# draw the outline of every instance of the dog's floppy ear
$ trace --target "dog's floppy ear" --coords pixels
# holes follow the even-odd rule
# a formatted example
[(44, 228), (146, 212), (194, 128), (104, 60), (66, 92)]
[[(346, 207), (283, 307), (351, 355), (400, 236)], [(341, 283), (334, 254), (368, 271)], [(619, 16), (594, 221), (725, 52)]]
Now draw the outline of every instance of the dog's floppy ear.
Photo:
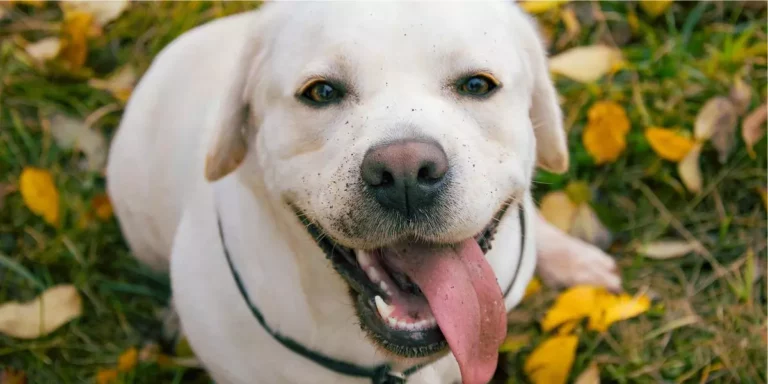
[(241, 164), (247, 153), (249, 146), (249, 142), (255, 134), (255, 129), (250, 102), (253, 89), (248, 85), (253, 81), (258, 65), (258, 56), (263, 44), (257, 29), (263, 24), (262, 15), (256, 15), (256, 24), (249, 36), (245, 39), (238, 57), (235, 69), (230, 77), (226, 95), (220, 101), (220, 105), (213, 123), (212, 135), (205, 161), (205, 176), (208, 181), (215, 181), (227, 175), (236, 169)]
[(569, 168), (569, 156), (567, 144), (567, 136), (562, 124), (562, 112), (558, 102), (558, 95), (549, 75), (548, 64), (543, 42), (538, 32), (538, 28), (535, 20), (525, 14), (524, 16), (529, 24), (522, 27), (523, 44), (528, 56), (533, 78), (533, 89), (530, 116), (533, 126), (536, 140), (537, 156), (537, 165), (546, 170), (557, 173), (564, 173)]

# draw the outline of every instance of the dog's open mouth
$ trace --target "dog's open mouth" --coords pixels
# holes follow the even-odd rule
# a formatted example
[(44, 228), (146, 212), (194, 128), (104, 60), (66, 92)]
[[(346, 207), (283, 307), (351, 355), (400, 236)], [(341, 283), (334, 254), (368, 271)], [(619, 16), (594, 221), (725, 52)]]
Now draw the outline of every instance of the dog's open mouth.
[(404, 357), (426, 357), (450, 348), (460, 365), (464, 382), (474, 382), (493, 373), (497, 362), (497, 349), (506, 332), (505, 309), (500, 289), (493, 272), (483, 256), (489, 250), (498, 225), (510, 204), (504, 204), (480, 233), (473, 237), (454, 244), (435, 245), (412, 241), (405, 241), (372, 250), (353, 249), (341, 245), (325, 234), (320, 227), (297, 210), (298, 216), (337, 271), (351, 287), (351, 292), (362, 327), (377, 344), (394, 354)]

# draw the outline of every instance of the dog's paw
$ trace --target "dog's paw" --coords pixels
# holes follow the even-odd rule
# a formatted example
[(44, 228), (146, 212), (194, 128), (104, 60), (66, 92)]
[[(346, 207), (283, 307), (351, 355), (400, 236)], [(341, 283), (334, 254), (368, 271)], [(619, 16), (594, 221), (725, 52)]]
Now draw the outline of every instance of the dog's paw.
[(545, 284), (555, 287), (568, 287), (576, 285), (591, 285), (604, 287), (609, 290), (615, 292), (621, 291), (621, 278), (615, 260), (597, 247), (574, 238), (570, 238), (563, 246), (540, 253), (537, 268), (538, 273)]

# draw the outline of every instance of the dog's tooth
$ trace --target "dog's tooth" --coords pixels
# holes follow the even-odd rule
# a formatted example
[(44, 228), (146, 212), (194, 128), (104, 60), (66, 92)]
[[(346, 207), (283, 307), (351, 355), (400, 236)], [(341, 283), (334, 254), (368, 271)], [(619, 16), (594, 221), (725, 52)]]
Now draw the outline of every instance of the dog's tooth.
[(368, 267), (371, 263), (371, 258), (365, 251), (359, 250), (357, 252), (357, 260), (362, 269)]
[(427, 320), (427, 325), (428, 327), (432, 327), (436, 326), (436, 319), (434, 318), (429, 318), (431, 319)]
[(408, 330), (413, 331), (417, 329), (417, 323), (407, 323), (406, 328)]
[(397, 322), (397, 327), (400, 329), (407, 329), (408, 324), (404, 321), (406, 320), (399, 320), (401, 321)]
[(372, 282), (377, 283), (381, 280), (380, 279), (379, 272), (374, 268), (372, 267), (367, 269), (367, 273)]
[(377, 295), (374, 299), (378, 312), (383, 319), (387, 319), (392, 313), (395, 309), (395, 307), (387, 304), (381, 297)]
[(390, 326), (391, 327), (395, 327), (397, 324), (397, 319), (393, 317), (390, 317), (387, 319)]
[(387, 293), (391, 293), (388, 288), (388, 286), (385, 281), (381, 281), (379, 285), (382, 290)]

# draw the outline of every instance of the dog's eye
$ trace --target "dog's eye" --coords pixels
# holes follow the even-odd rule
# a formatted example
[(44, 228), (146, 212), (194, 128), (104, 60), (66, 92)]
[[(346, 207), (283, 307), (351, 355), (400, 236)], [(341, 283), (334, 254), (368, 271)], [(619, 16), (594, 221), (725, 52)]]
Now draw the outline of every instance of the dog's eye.
[(325, 81), (317, 81), (306, 86), (301, 94), (301, 98), (305, 99), (305, 100), (317, 105), (322, 105), (334, 102), (340, 100), (343, 96), (342, 91)]
[(490, 76), (482, 74), (478, 74), (461, 80), (458, 85), (458, 90), (460, 94), (472, 96), (485, 96), (489, 94), (498, 87), (498, 82)]

